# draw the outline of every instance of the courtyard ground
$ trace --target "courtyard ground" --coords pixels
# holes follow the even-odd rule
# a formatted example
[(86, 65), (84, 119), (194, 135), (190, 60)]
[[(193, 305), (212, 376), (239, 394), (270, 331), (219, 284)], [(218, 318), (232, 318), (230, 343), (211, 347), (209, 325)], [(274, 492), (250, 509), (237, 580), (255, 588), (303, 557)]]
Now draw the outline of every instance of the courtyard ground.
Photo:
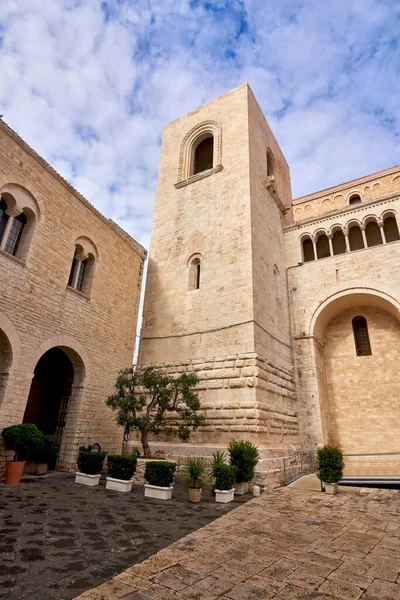
[(247, 495), (230, 504), (216, 504), (212, 498), (209, 490), (204, 493), (204, 500), (198, 505), (189, 504), (185, 493), (180, 485), (175, 486), (174, 497), (171, 501), (144, 500), (144, 486), (135, 485), (131, 493), (126, 494), (105, 490), (103, 480), (99, 487), (90, 488), (74, 483), (74, 474), (56, 474), (42, 478), (27, 477), (17, 486), (0, 485), (0, 598), (10, 600), (67, 600), (121, 572), (220, 516), (230, 511), (251, 497)]
[(329, 496), (319, 491), (306, 489), (300, 483), (295, 487), (271, 490), (174, 543), (138, 565), (133, 566), (104, 584), (79, 596), (79, 600), (213, 600), (262, 600), (274, 598), (274, 600), (358, 600), (400, 600), (400, 492), (389, 490), (342, 488), (338, 496)]

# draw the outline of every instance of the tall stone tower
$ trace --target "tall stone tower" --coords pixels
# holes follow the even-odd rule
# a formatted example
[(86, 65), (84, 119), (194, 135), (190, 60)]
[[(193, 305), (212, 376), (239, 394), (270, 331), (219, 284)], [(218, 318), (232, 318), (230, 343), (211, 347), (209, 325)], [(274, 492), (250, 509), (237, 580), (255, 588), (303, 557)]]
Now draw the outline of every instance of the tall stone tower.
[(230, 439), (249, 439), (258, 443), (262, 454), (261, 469), (265, 471), (274, 465), (268, 460), (281, 455), (289, 444), (298, 444), (298, 428), (294, 387), (282, 226), (292, 220), (290, 177), (288, 165), (248, 85), (244, 84), (165, 127), (163, 135), (144, 309), (143, 326), (138, 361), (139, 365), (162, 365), (168, 372), (195, 371), (201, 380), (198, 388), (208, 424), (206, 428), (192, 437), (190, 445), (171, 444), (170, 453), (198, 452), (206, 455), (217, 445), (225, 445)]

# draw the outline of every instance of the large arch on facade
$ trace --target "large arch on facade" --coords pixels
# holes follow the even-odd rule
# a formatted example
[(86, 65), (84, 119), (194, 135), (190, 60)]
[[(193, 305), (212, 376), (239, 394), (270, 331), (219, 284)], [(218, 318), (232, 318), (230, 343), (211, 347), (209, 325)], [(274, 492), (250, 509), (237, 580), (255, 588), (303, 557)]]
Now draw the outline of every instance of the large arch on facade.
[[(40, 380), (41, 368), (46, 359), (54, 361), (54, 365), (59, 368), (65, 378), (61, 387), (57, 386), (58, 415), (56, 415), (57, 426), (54, 431), (49, 431), (45, 433), (56, 433), (61, 441), (61, 447), (57, 470), (68, 471), (74, 466), (79, 444), (79, 437), (80, 413), (89, 379), (89, 360), (86, 352), (82, 345), (73, 336), (61, 335), (50, 338), (42, 343), (33, 357), (29, 366), (32, 379), (32, 382), (25, 409), (25, 419), (29, 419), (31, 415), (40, 414), (38, 406), (35, 413), (35, 402), (40, 403), (43, 399), (42, 395), (44, 386)], [(47, 388), (52, 383), (46, 380)]]

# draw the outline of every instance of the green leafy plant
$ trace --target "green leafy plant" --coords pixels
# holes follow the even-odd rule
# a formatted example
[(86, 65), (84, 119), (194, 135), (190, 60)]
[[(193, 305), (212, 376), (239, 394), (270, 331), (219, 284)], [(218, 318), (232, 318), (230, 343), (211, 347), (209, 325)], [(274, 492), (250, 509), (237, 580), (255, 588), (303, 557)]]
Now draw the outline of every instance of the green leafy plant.
[(342, 479), (343, 475), (344, 464), (343, 453), (340, 448), (327, 445), (317, 450), (317, 461), (318, 471), (317, 476), (322, 481), (329, 484), (338, 482)]
[(206, 473), (206, 465), (204, 461), (200, 458), (189, 458), (187, 464), (182, 471), (182, 475), (185, 489), (204, 489), (205, 485)]
[(117, 455), (110, 455), (107, 457), (108, 469), (108, 474), (110, 477), (122, 480), (130, 480), (136, 470), (137, 462), (137, 457), (132, 455), (133, 456)]
[(227, 457), (226, 453), (222, 451), (217, 451), (212, 454), (213, 458), (211, 464), (209, 468), (209, 476), (215, 478), (216, 478), (216, 472), (221, 466), (226, 465)]
[(7, 450), (14, 450), (14, 461), (22, 460), (26, 460), (28, 453), (38, 447), (43, 443), (43, 435), (39, 430), (35, 424), (17, 424), (5, 428), (2, 432), (2, 436)]
[(147, 482), (151, 485), (162, 487), (169, 487), (173, 482), (175, 472), (176, 468), (176, 464), (171, 462), (163, 461), (148, 461), (145, 468), (144, 476)]
[(236, 466), (237, 470), (236, 479), (237, 483), (249, 482), (254, 478), (255, 472), (255, 468), (259, 459), (259, 452), (257, 446), (249, 441), (238, 441), (232, 440), (228, 446), (228, 451), (231, 465)]
[(236, 482), (236, 478), (237, 468), (232, 465), (223, 464), (216, 468), (216, 484), (215, 486), (216, 490), (231, 490), (234, 486)]
[(80, 472), (87, 474), (93, 475), (101, 473), (103, 466), (104, 460), (106, 456), (107, 452), (103, 451), (92, 452), (85, 450), (80, 450), (78, 454), (77, 463), (78, 468)]
[(178, 436), (182, 441), (187, 441), (190, 437), (190, 433), (205, 424), (204, 416), (199, 413), (201, 407), (198, 395), (192, 391), (198, 380), (197, 376), (193, 373), (183, 373), (177, 378), (171, 377), (152, 367), (141, 370), (132, 366), (119, 372), (115, 385), (115, 393), (106, 399), (106, 405), (116, 412), (116, 421), (120, 425), (136, 429), (140, 432), (144, 456), (151, 457), (149, 442), (149, 434), (162, 434)]
[(41, 463), (47, 463), (54, 459), (58, 457), (60, 450), (60, 442), (55, 434), (47, 434), (43, 436), (42, 442), (38, 446), (34, 448), (33, 453), (33, 457), (36, 462)]

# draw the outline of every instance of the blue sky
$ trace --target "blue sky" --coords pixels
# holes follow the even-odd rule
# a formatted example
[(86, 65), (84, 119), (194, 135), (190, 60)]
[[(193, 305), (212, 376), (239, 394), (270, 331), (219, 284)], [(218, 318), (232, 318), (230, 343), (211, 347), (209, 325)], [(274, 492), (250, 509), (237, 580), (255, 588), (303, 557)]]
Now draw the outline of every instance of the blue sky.
[(293, 196), (298, 196), (400, 163), (400, 0), (225, 0), (205, 2), (200, 0), (2, 0), (0, 18), (0, 110), (6, 122), (96, 206), (148, 248), (157, 173), (162, 126), (243, 82), (248, 80), (279, 142), (291, 168)]

